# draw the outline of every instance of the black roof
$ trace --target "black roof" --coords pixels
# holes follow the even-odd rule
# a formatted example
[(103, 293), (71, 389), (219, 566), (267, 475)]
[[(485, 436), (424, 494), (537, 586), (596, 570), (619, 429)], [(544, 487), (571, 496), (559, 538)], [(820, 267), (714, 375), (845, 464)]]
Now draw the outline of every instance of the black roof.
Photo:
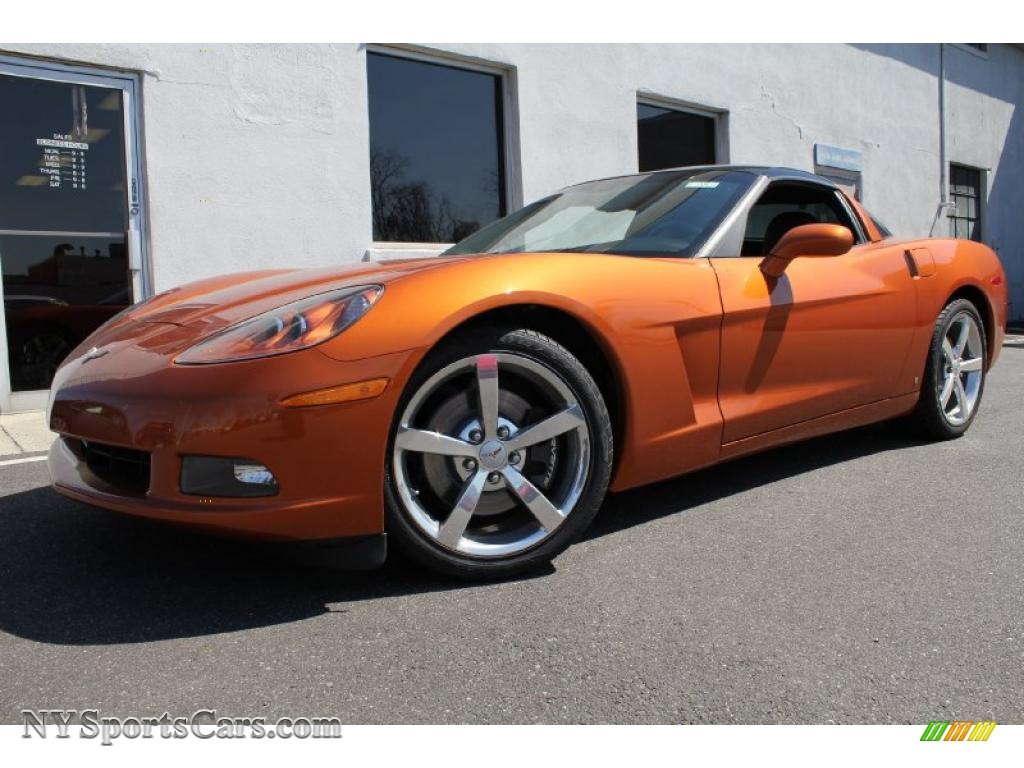
[(736, 165), (734, 166), (708, 166), (736, 170), (744, 170), (774, 178), (800, 178), (812, 181), (816, 181), (832, 185), (835, 183), (831, 180), (808, 171), (786, 167), (772, 166), (748, 166)]
[(834, 181), (807, 171), (787, 167), (731, 164), (688, 166), (670, 168), (606, 177), (608, 179), (623, 178), (681, 171), (739, 171), (776, 179), (783, 179), (814, 182), (831, 187), (837, 187)]

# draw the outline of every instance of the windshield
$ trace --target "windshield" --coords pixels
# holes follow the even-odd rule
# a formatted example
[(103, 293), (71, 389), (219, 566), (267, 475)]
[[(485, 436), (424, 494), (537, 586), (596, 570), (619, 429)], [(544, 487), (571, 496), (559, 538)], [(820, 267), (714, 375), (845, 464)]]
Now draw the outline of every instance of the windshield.
[(747, 171), (698, 169), (655, 173), (590, 182), (569, 188), (534, 203), (476, 232), (447, 251), (448, 255), (484, 253), (541, 252), (572, 252), (609, 253), (636, 256), (693, 256), (757, 177)]

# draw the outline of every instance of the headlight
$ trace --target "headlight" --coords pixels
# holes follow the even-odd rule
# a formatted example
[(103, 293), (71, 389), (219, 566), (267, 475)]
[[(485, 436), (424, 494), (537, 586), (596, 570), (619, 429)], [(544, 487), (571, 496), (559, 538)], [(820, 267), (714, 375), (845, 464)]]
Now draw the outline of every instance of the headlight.
[(278, 355), (311, 347), (331, 339), (353, 324), (371, 308), (383, 292), (383, 285), (346, 288), (316, 295), (275, 309), (244, 321), (203, 340), (178, 356), (175, 362), (181, 364), (202, 364), (235, 361)]

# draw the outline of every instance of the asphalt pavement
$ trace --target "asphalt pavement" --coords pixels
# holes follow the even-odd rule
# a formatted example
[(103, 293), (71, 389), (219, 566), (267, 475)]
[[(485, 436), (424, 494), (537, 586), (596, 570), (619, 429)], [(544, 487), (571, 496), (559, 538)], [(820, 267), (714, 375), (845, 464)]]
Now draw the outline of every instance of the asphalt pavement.
[(535, 578), (469, 586), (430, 575), (400, 560), (363, 575), (325, 572), (280, 563), (248, 548), (114, 515), (58, 497), (48, 489), (45, 462), (0, 464), (0, 723), (20, 723), (22, 708), (96, 708), (104, 716), (178, 716), (209, 708), (227, 716), (339, 716), (345, 723), (412, 722), (911, 723), (960, 719), (1024, 723), (1024, 344), (1008, 345), (989, 380), (979, 416), (966, 438), (946, 443), (920, 443), (883, 424), (795, 445), (610, 498), (588, 536)]

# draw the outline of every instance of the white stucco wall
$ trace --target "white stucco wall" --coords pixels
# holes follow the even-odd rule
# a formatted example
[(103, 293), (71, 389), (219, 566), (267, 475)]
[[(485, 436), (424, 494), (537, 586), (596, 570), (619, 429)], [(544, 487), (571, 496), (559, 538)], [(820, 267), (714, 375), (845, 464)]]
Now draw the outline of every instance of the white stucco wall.
[[(153, 279), (157, 290), (211, 274), (261, 267), (319, 265), (364, 258), (371, 239), (365, 46), (350, 44), (327, 46), (212, 45), (209, 53), (191, 45), (0, 45), (2, 50), (140, 72)], [(452, 44), (434, 49), (506, 66), (513, 74), (516, 113), (508, 120), (518, 139), (518, 190), (526, 202), (572, 182), (637, 170), (635, 108), (638, 91), (726, 111), (731, 162), (782, 165), (813, 170), (813, 147), (816, 142), (860, 150), (864, 158), (864, 203), (897, 234), (927, 235), (939, 201), (938, 46), (752, 45), (570, 45)], [(1024, 317), (1024, 237), (1018, 212), (1024, 195), (1024, 51), (995, 44), (986, 59), (947, 45), (948, 160), (990, 169), (986, 240), (998, 250), (1009, 273), (1016, 317)]]

